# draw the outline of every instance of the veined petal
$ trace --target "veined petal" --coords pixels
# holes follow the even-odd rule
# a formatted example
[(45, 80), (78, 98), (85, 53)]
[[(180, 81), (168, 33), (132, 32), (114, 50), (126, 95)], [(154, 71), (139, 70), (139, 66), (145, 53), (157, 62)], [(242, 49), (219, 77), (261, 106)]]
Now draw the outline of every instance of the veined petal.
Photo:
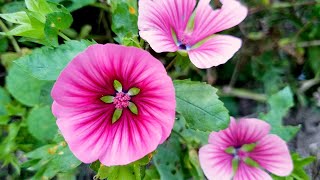
[(196, 0), (152, 0), (154, 1), (146, 0), (139, 0), (139, 9), (138, 26), (140, 31), (139, 33), (142, 38), (145, 39), (156, 52), (173, 52), (179, 50), (173, 38), (172, 31), (176, 33), (182, 31), (186, 28), (188, 21), (192, 13), (196, 3)]
[(232, 131), (236, 134), (237, 139), (237, 143), (240, 145), (255, 143), (260, 140), (267, 136), (270, 130), (270, 125), (264, 121), (258, 119), (252, 118), (242, 118), (244, 119), (239, 119), (237, 123), (237, 127), (236, 131)]
[(259, 165), (274, 174), (280, 176), (285, 176), (289, 175), (292, 171), (293, 169), (293, 165), (289, 151), (287, 146), (284, 140), (275, 135), (270, 134), (260, 140), (255, 148), (251, 153), (250, 151), (250, 157), (254, 160), (259, 163)]
[(196, 9), (196, 13), (195, 20), (193, 36), (195, 36), (193, 44), (207, 37), (216, 33), (232, 27), (237, 25), (244, 20), (247, 15), (248, 11), (246, 7), (242, 5), (238, 1), (234, 0), (221, 0), (222, 6), (220, 9), (213, 10), (209, 3), (210, 3), (210, 0), (200, 0), (200, 1)]
[[(105, 165), (111, 166), (116, 165), (125, 165), (141, 158), (151, 152), (169, 136), (174, 123), (176, 102), (173, 84), (161, 62), (156, 59), (149, 53), (140, 49), (132, 47), (127, 47), (111, 44), (104, 45), (92, 45), (73, 59), (61, 73), (54, 86), (52, 92), (52, 96), (54, 100), (52, 107), (53, 114), (57, 117), (57, 123), (60, 130), (71, 150), (77, 158), (86, 163), (90, 163), (99, 159)], [(123, 105), (121, 116), (117, 117), (112, 123), (112, 119), (116, 106), (114, 103), (106, 103), (101, 100), (101, 97), (112, 96), (117, 92), (114, 86), (115, 79), (120, 83), (122, 88), (117, 90), (124, 94), (134, 87), (139, 89), (140, 91), (130, 98), (130, 102), (135, 104), (140, 113), (132, 113), (129, 108)], [(122, 100), (124, 104), (129, 98), (121, 95)]]
[(203, 170), (206, 176), (209, 180), (230, 180), (233, 175), (232, 164), (232, 160), (233, 156), (224, 152), (224, 149), (218, 146), (214, 146), (214, 145), (209, 144), (200, 148), (199, 153), (199, 159), (201, 167)]
[(105, 166), (124, 165), (142, 158), (147, 154), (150, 153), (156, 149), (162, 136), (162, 126), (160, 122), (155, 119), (151, 117), (139, 116), (132, 116), (130, 113), (132, 112), (125, 111), (120, 120), (115, 124), (115, 126), (109, 129), (106, 129), (107, 135), (103, 150), (105, 152), (100, 155), (99, 159)]
[(226, 62), (240, 49), (242, 43), (240, 39), (238, 38), (227, 35), (217, 35), (210, 38), (201, 45), (195, 49), (191, 49), (188, 53), (191, 61), (196, 67), (201, 68), (209, 68), (213, 66), (217, 66)]
[(272, 180), (271, 176), (269, 175), (265, 172), (259, 168), (255, 167), (253, 167), (249, 166), (242, 162), (240, 162), (239, 166), (233, 179), (236, 180)]

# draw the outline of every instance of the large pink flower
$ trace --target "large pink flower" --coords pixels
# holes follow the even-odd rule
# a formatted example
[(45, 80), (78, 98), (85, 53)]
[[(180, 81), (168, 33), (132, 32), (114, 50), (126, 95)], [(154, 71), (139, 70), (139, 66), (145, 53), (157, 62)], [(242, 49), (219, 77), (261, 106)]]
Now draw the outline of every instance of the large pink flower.
[(53, 87), (52, 94), (54, 101), (52, 108), (54, 114), (57, 118), (57, 123), (61, 132), (75, 156), (85, 163), (90, 163), (99, 159), (105, 165), (109, 166), (116, 165), (124, 165), (139, 159), (156, 149), (158, 145), (166, 140), (170, 133), (174, 123), (175, 111), (176, 104), (173, 83), (160, 62), (145, 51), (134, 47), (126, 47), (118, 45), (107, 44), (105, 45), (93, 45), (73, 59), (62, 72)]
[(271, 176), (266, 173), (263, 169), (267, 170), (276, 175), (281, 176), (286, 176), (290, 174), (293, 169), (293, 165), (289, 151), (285, 142), (277, 136), (269, 133), (270, 127), (266, 122), (258, 119), (241, 119), (237, 121), (232, 118), (230, 125), (227, 129), (217, 132), (212, 132), (209, 137), (209, 144), (202, 147), (199, 152), (200, 163), (203, 170), (208, 179), (227, 180), (233, 178), (235, 180), (272, 180)]
[(210, 4), (210, 0), (199, 0), (197, 7), (196, 6), (196, 0), (139, 0), (139, 15), (138, 24), (140, 32), (139, 33), (142, 38), (145, 39), (156, 52), (173, 52), (178, 51), (187, 52), (192, 63), (199, 68), (209, 68), (213, 66), (217, 66), (224, 63), (232, 57), (241, 47), (241, 39), (227, 35), (216, 35), (214, 34), (237, 25), (244, 20), (247, 14), (247, 8), (243, 6), (236, 0), (220, 0), (223, 6), (219, 9), (213, 10)]

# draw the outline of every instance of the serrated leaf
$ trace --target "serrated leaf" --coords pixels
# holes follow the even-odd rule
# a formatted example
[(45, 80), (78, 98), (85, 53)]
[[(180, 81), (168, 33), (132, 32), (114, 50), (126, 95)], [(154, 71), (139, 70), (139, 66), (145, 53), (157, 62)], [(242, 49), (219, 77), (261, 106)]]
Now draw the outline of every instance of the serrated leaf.
[(182, 150), (178, 139), (176, 135), (172, 134), (169, 139), (164, 143), (159, 146), (156, 153), (153, 158), (153, 162), (157, 169), (160, 175), (161, 179), (162, 180), (174, 179), (175, 180), (182, 180), (184, 179), (184, 175), (182, 169), (182, 161), (180, 157), (181, 153), (182, 155)]
[(208, 144), (208, 137), (210, 133), (211, 132), (206, 132), (193, 129), (189, 129), (191, 128), (187, 127), (187, 123), (185, 119), (182, 115), (177, 115), (175, 121), (174, 125), (173, 130), (178, 133), (186, 140), (188, 145), (191, 145), (196, 144), (196, 146)]
[(55, 118), (52, 114), (51, 109), (48, 105), (44, 107), (36, 107), (31, 110), (27, 119), (27, 123), (28, 129), (31, 135), (35, 137), (37, 139), (43, 142), (47, 142), (53, 139), (57, 133), (56, 119)]
[(286, 115), (288, 112), (290, 108), (294, 106), (293, 97), (293, 95), (290, 88), (286, 86), (286, 88), (271, 96), (267, 101), (269, 105), (269, 111), (267, 114), (261, 115), (261, 119), (265, 120), (266, 121), (272, 126), (271, 133), (279, 135), (280, 137), (286, 141), (290, 141), (296, 134), (300, 129), (300, 127), (294, 126), (283, 126), (282, 121), (282, 120)]
[(44, 28), (44, 30), (46, 37), (52, 46), (58, 46), (58, 33), (62, 30), (66, 29), (70, 27), (73, 21), (73, 19), (70, 13), (60, 12), (54, 12), (52, 13), (51, 13), (46, 16), (46, 20)]
[(93, 44), (92, 42), (85, 40), (81, 41), (68, 41), (64, 44), (57, 47), (58, 48), (43, 47), (35, 50), (29, 55), (21, 58), (14, 62), (18, 65), (27, 73), (38, 79), (43, 80), (56, 80), (60, 73), (71, 60), (79, 53), (85, 49), (90, 45)]
[(6, 83), (8, 91), (13, 95), (13, 97), (23, 104), (29, 106), (33, 106), (39, 104), (40, 100), (40, 94), (41, 90), (46, 83), (52, 83), (48, 81), (42, 81), (35, 78), (30, 75), (23, 70), (17, 65), (13, 64), (11, 68), (9, 70), (8, 75), (6, 78)]
[(116, 40), (120, 43), (128, 45), (132, 43), (131, 40), (135, 41), (135, 38), (138, 37), (138, 33), (137, 20), (138, 20), (137, 13), (137, 1), (135, 0), (126, 0), (122, 1), (113, 1), (111, 5), (112, 5), (112, 30), (117, 36)]
[(73, 169), (74, 169), (81, 164), (81, 160), (80, 162), (71, 152), (65, 142), (61, 142), (57, 144), (51, 144), (43, 146), (30, 152), (25, 155), (29, 159), (21, 165), (31, 171), (35, 171), (37, 172), (33, 178), (38, 179), (44, 176), (45, 176), (49, 179), (50, 179), (57, 175), (58, 173), (63, 172), (67, 172)]
[(176, 94), (177, 107), (176, 109), (186, 120), (188, 126), (193, 129), (197, 129), (201, 131), (218, 131), (227, 127), (229, 123), (229, 119), (228, 110), (224, 106), (216, 94), (217, 90), (213, 87), (207, 84), (203, 83), (186, 80), (175, 80), (174, 83)]

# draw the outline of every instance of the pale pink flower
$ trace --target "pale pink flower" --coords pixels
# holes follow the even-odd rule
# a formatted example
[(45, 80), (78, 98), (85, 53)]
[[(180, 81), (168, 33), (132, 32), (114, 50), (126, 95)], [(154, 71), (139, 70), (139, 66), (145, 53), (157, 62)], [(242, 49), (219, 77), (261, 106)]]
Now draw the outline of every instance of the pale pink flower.
[(130, 47), (126, 47), (118, 45), (107, 44), (105, 45), (92, 45), (73, 59), (62, 72), (53, 87), (52, 94), (54, 101), (52, 108), (54, 114), (57, 118), (57, 123), (60, 130), (71, 150), (82, 162), (89, 163), (98, 160), (103, 164), (108, 166), (128, 164), (141, 158), (155, 150), (160, 143), (164, 142), (171, 132), (174, 123), (176, 102), (173, 84), (165, 69), (161, 63), (147, 52), (138, 48)]
[(287, 176), (293, 171), (293, 165), (288, 148), (284, 140), (277, 136), (272, 134), (268, 134), (270, 130), (270, 125), (263, 121), (258, 119), (245, 118), (237, 121), (235, 119), (231, 118), (230, 126), (226, 129), (218, 132), (212, 132), (209, 137), (209, 144), (202, 147), (199, 151), (199, 157), (201, 166), (205, 174), (209, 180), (229, 180), (233, 177), (234, 180), (272, 180), (271, 176), (263, 170), (266, 170), (278, 176)]
[(210, 0), (200, 0), (196, 6), (196, 0), (139, 0), (139, 11), (138, 26), (140, 31), (139, 33), (142, 38), (145, 39), (156, 52), (172, 52), (179, 51), (188, 54), (191, 61), (197, 68), (209, 68), (213, 66), (217, 66), (226, 62), (240, 49), (242, 43), (240, 39), (238, 38), (227, 35), (216, 35), (216, 33), (235, 26), (244, 20), (247, 15), (247, 8), (235, 0), (219, 0), (222, 4), (222, 8), (213, 10), (210, 4)]

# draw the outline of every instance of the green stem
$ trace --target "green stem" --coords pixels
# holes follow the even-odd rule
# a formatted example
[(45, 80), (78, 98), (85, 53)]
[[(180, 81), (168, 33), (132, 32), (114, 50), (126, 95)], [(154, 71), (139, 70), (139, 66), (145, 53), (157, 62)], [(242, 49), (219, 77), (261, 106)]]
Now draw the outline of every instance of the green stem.
[(71, 39), (61, 32), (59, 32), (58, 35), (63, 38), (63, 39), (67, 41), (71, 40)]
[(319, 78), (315, 78), (313, 79), (307, 80), (303, 82), (299, 90), (299, 91), (303, 93), (304, 92), (311, 88), (312, 87), (320, 83), (320, 79)]
[(218, 91), (218, 95), (221, 96), (232, 96), (245, 99), (249, 99), (254, 100), (260, 102), (266, 102), (267, 100), (267, 96), (263, 94), (260, 94), (249, 91), (244, 89), (232, 88), (228, 87), (224, 87), (222, 90)]
[(231, 79), (229, 83), (229, 88), (231, 88), (235, 85), (237, 78), (240, 66), (240, 63), (241, 59), (239, 59), (236, 63), (236, 65), (232, 75)]
[[(7, 35), (13, 46), (13, 47), (17, 53), (21, 53), (21, 49), (14, 37), (11, 35)], [(9, 30), (0, 18), (0, 24), (1, 30), (2, 28), (5, 33), (9, 32)]]
[(174, 63), (178, 57), (179, 55), (180, 54), (176, 54), (176, 55), (172, 61), (166, 66), (166, 71), (168, 71), (174, 64)]
[(172, 133), (173, 133), (179, 136), (184, 143), (188, 142), (187, 141), (181, 134), (173, 129), (172, 128)]
[(306, 6), (320, 4), (320, 2), (314, 1), (310, 1), (312, 2), (304, 2), (288, 3), (284, 3), (286, 2), (280, 3), (276, 3), (272, 4), (271, 8), (276, 9), (284, 8), (288, 8), (300, 6)]

